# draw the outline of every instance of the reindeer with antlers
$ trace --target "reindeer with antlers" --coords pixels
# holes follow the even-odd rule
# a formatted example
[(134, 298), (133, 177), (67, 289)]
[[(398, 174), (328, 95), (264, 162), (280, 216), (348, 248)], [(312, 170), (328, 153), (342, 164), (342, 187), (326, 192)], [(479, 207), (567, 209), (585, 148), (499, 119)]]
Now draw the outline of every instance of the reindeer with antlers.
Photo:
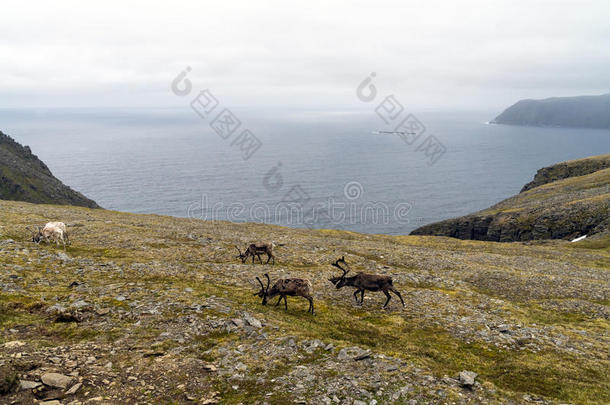
[(264, 275), (267, 280), (267, 286), (265, 287), (259, 277), (255, 277), (261, 286), (261, 290), (253, 295), (263, 298), (262, 304), (266, 305), (269, 299), (279, 295), (279, 299), (275, 306), (279, 305), (283, 298), (285, 305), (285, 310), (287, 310), (287, 296), (300, 296), (306, 298), (309, 302), (308, 312), (314, 315), (314, 307), (313, 298), (311, 294), (312, 289), (311, 282), (306, 279), (294, 278), (282, 279), (278, 280), (269, 290), (270, 280), (269, 276), (266, 272)]
[[(340, 269), (343, 273), (341, 276), (328, 279), (339, 289), (345, 286), (355, 287), (354, 297), (361, 305), (363, 302), (365, 290), (374, 292), (381, 291), (386, 295), (387, 299), (383, 307), (386, 308), (391, 299), (390, 291), (398, 296), (403, 306), (406, 306), (399, 291), (394, 288), (392, 278), (389, 276), (368, 274), (360, 272), (351, 277), (346, 277), (347, 274), (351, 269), (343, 257), (337, 260), (333, 263), (331, 265)], [(360, 300), (358, 300), (358, 293), (361, 293)]]
[(275, 246), (273, 242), (267, 243), (265, 242), (251, 243), (246, 250), (242, 253), (239, 247), (235, 246), (239, 253), (236, 257), (242, 260), (243, 264), (251, 255), (253, 264), (255, 261), (255, 257), (259, 257), (258, 258), (261, 264), (262, 264), (261, 254), (266, 254), (268, 258), (265, 264), (268, 264), (271, 259), (274, 266), (275, 263), (275, 257), (273, 253), (273, 249)]

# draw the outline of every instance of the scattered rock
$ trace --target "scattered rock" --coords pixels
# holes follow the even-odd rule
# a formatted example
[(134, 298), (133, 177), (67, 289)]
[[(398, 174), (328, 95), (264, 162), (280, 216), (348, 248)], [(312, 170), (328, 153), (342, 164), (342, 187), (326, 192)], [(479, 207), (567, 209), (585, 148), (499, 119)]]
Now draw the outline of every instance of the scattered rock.
[(57, 252), (57, 257), (61, 260), (67, 262), (74, 260), (64, 252), (59, 252), (58, 254)]
[(34, 389), (40, 386), (41, 384), (42, 383), (31, 381), (25, 380), (21, 380), (20, 383), (20, 390), (29, 390)]
[(78, 390), (82, 387), (83, 384), (81, 383), (77, 383), (71, 387), (65, 394), (68, 395), (72, 395), (76, 394)]
[(370, 357), (371, 355), (370, 351), (362, 349), (358, 347), (348, 347), (340, 350), (337, 357), (340, 360), (346, 360), (351, 359), (359, 361)]
[(42, 375), (41, 380), (45, 385), (52, 387), (66, 389), (72, 381), (72, 378), (59, 373), (47, 373)]
[(356, 361), (359, 361), (370, 358), (371, 357), (371, 353), (370, 352), (366, 352), (354, 357), (355, 362)]
[(14, 348), (21, 347), (25, 345), (25, 343), (21, 341), (9, 341), (11, 342), (7, 342), (2, 345), (6, 348)]
[(257, 328), (262, 328), (262, 324), (260, 321), (249, 314), (247, 313), (244, 314), (244, 319), (249, 325), (254, 327)]
[(60, 304), (54, 304), (54, 305), (47, 308), (46, 312), (50, 314), (55, 314), (62, 313), (66, 311), (66, 307)]
[(475, 384), (475, 380), (478, 375), (477, 373), (470, 371), (468, 371), (464, 370), (459, 373), (459, 379), (461, 386), (468, 388), (473, 388), (471, 387)]
[(82, 309), (90, 306), (90, 304), (83, 300), (79, 300), (71, 304), (71, 308), (78, 309)]
[(232, 319), (231, 321), (235, 327), (242, 328), (244, 325), (244, 321), (242, 319), (236, 318), (237, 319)]
[(111, 312), (109, 308), (101, 308), (96, 311), (96, 313), (97, 315), (102, 316), (106, 315)]

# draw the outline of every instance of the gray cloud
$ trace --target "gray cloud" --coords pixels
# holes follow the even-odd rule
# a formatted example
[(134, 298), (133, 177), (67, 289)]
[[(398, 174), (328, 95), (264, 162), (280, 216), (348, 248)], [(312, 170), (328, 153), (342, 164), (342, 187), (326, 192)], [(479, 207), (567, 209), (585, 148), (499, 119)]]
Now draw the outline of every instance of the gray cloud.
[(369, 72), (376, 71), (381, 92), (393, 93), (413, 106), (424, 108), (484, 107), (500, 108), (520, 98), (607, 92), (610, 81), (609, 3), (605, 1), (461, 1), (454, 4), (443, 1), (319, 1), (287, 2), (283, 1), (235, 2), (184, 1), (173, 5), (158, 6), (144, 1), (106, 1), (93, 6), (79, 1), (27, 2), (4, 1), (0, 22), (0, 106), (171, 106), (181, 102), (168, 91), (170, 80), (187, 65), (193, 67), (192, 78), (196, 86), (212, 88), (229, 105), (288, 106), (347, 108), (359, 107), (353, 89)]

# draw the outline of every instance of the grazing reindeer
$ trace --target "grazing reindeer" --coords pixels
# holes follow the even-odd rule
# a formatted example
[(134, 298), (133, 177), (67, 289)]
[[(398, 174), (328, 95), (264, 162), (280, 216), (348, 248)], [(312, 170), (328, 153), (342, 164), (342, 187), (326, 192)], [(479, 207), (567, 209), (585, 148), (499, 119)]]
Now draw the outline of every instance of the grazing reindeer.
[(267, 243), (265, 242), (251, 243), (248, 248), (242, 253), (240, 249), (236, 246), (235, 246), (239, 253), (236, 257), (242, 260), (244, 264), (248, 257), (252, 256), (252, 263), (256, 262), (255, 261), (255, 255), (259, 260), (262, 265), (261, 254), (267, 254), (268, 258), (265, 264), (268, 264), (271, 259), (274, 266), (275, 263), (275, 257), (273, 253), (273, 249), (275, 246), (273, 242)]
[(269, 276), (266, 272), (264, 275), (267, 280), (267, 286), (265, 287), (259, 277), (255, 277), (261, 286), (261, 290), (253, 295), (263, 298), (262, 304), (266, 305), (269, 299), (279, 295), (279, 299), (275, 306), (279, 305), (283, 298), (285, 305), (285, 310), (287, 310), (287, 296), (300, 296), (306, 298), (309, 302), (308, 312), (314, 315), (314, 307), (313, 298), (311, 294), (312, 287), (310, 281), (306, 279), (292, 278), (278, 280), (269, 291), (270, 280)]
[[(390, 291), (397, 295), (401, 301), (404, 308), (405, 304), (400, 293), (394, 288), (392, 278), (389, 276), (358, 273), (354, 276), (350, 277), (346, 277), (347, 273), (351, 270), (349, 266), (345, 261), (343, 256), (341, 259), (337, 260), (333, 263), (331, 265), (340, 269), (343, 273), (341, 276), (328, 279), (339, 289), (345, 286), (355, 287), (354, 297), (358, 303), (358, 293), (362, 294), (361, 295), (359, 303), (362, 304), (365, 290), (376, 292), (377, 291), (381, 291), (386, 295), (387, 300), (382, 308), (386, 308), (391, 298), (389, 291)], [(347, 269), (347, 270), (342, 267), (342, 263)]]
[[(48, 243), (52, 238), (56, 242), (58, 247), (61, 240), (64, 250), (66, 249), (66, 243), (70, 244), (69, 236), (66, 229), (66, 225), (62, 222), (49, 222), (43, 227), (45, 228), (38, 227), (32, 238), (32, 242), (39, 244), (42, 240)], [(31, 230), (30, 227), (26, 229)]]

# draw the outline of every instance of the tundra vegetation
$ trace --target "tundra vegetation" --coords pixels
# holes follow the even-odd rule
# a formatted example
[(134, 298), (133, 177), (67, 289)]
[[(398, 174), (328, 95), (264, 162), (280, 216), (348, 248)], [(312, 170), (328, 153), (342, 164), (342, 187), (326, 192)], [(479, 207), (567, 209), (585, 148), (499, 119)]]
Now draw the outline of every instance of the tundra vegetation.
[[(224, 403), (285, 404), (289, 403), (400, 404), (431, 403), (609, 403), (610, 236), (601, 234), (574, 244), (563, 240), (499, 243), (430, 236), (385, 236), (326, 230), (300, 230), (257, 224), (237, 224), (125, 213), (85, 208), (0, 201), (0, 403), (58, 399), (62, 403)], [(356, 271), (390, 276), (406, 303), (381, 309), (380, 294), (367, 294), (362, 305), (355, 303), (352, 289), (337, 289), (327, 280), (339, 274), (330, 264), (343, 255)], [(289, 309), (261, 304), (256, 277), (268, 272), (271, 279), (298, 278), (311, 280), (317, 315), (307, 314), (308, 300), (293, 299)], [(52, 217), (74, 225), (67, 251), (52, 244), (33, 244), (25, 226), (46, 223)], [(276, 267), (235, 260), (235, 245), (244, 246), (261, 236), (278, 242)]]

